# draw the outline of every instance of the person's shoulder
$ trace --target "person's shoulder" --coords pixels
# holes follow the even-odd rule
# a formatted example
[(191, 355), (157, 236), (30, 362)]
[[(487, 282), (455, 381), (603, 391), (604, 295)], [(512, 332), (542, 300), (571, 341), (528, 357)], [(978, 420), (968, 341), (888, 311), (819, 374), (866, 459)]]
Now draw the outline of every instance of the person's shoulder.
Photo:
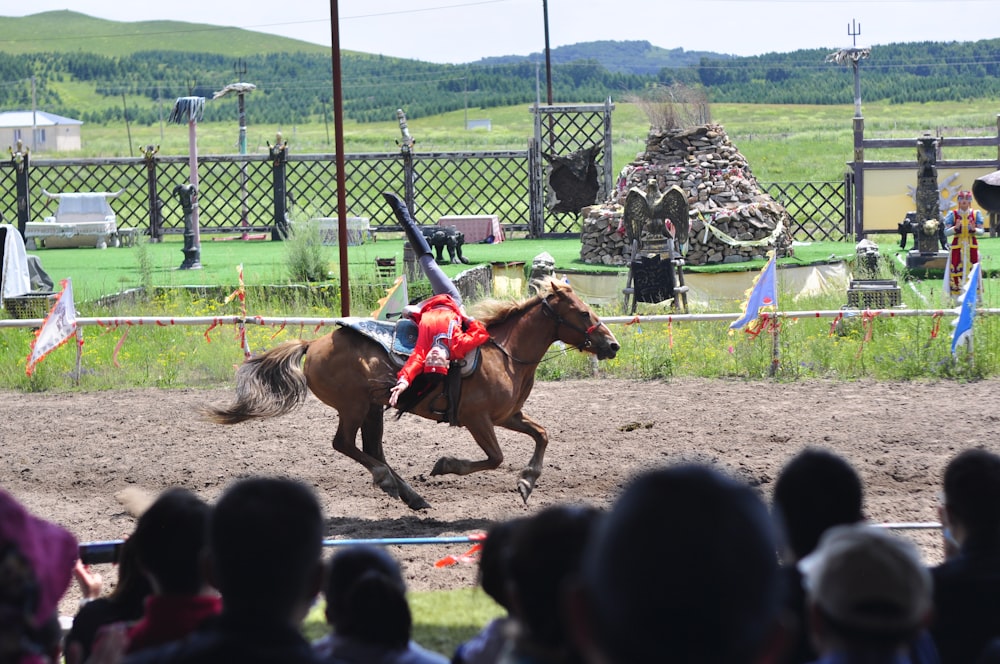
[(414, 641), (410, 641), (407, 651), (407, 657), (401, 660), (400, 664), (449, 664), (450, 660), (442, 654), (425, 648)]

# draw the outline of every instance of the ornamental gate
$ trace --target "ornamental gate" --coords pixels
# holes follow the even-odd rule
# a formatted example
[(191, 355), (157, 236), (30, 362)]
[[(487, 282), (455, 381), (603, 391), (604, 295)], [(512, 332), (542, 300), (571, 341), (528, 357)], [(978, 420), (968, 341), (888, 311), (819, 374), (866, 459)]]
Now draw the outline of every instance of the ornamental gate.
[(578, 105), (534, 105), (531, 110), (534, 114), (534, 135), (529, 148), (529, 166), (531, 182), (531, 215), (529, 219), (529, 235), (536, 237), (578, 236), (582, 230), (580, 208), (608, 199), (614, 183), (611, 129), (611, 113), (614, 107), (609, 97), (604, 104)]

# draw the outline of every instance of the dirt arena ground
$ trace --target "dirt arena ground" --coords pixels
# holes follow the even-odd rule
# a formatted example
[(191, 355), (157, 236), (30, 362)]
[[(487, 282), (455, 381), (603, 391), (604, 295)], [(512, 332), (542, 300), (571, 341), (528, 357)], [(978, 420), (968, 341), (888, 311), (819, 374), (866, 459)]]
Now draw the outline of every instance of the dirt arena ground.
[[(433, 537), (467, 535), (485, 530), (491, 522), (567, 501), (607, 506), (631, 475), (643, 469), (684, 460), (711, 463), (753, 484), (768, 501), (781, 465), (805, 446), (823, 446), (842, 454), (856, 466), (865, 482), (867, 515), (875, 522), (933, 522), (942, 469), (952, 455), (969, 446), (981, 446), (1000, 451), (1000, 419), (987, 396), (1000, 389), (1000, 381), (957, 383), (796, 382), (776, 383), (686, 379), (655, 383), (595, 379), (537, 384), (524, 410), (549, 430), (550, 440), (543, 473), (526, 507), (515, 490), (518, 473), (532, 453), (528, 437), (498, 431), (506, 457), (500, 469), (465, 477), (429, 477), (435, 459), (445, 454), (479, 458), (480, 451), (466, 431), (410, 417), (386, 421), (385, 448), (388, 460), (433, 506), (418, 514), (375, 489), (366, 470), (331, 449), (337, 414), (312, 397), (302, 409), (287, 417), (226, 427), (203, 423), (194, 412), (200, 404), (229, 402), (232, 390), (134, 390), (111, 393), (28, 394), (0, 392), (0, 484), (36, 513), (66, 526), (83, 542), (124, 538), (135, 522), (116, 495), (129, 488), (153, 495), (170, 486), (184, 486), (212, 501), (235, 479), (257, 474), (297, 477), (315, 488), (325, 511), (329, 538)], [(411, 590), (464, 587), (475, 583), (474, 565), (434, 566), (445, 555), (464, 553), (468, 544), (391, 547), (404, 565)], [(939, 559), (939, 534), (931, 529), (912, 532), (929, 563)], [(76, 597), (68, 594), (65, 610), (72, 614)], [(108, 580), (115, 577), (111, 566), (98, 567)]]

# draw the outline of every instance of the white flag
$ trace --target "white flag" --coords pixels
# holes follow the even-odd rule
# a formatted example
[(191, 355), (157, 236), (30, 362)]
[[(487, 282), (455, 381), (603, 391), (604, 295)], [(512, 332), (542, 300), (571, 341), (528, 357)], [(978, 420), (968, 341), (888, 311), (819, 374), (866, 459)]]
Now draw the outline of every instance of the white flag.
[(76, 313), (71, 284), (71, 279), (65, 279), (61, 281), (63, 289), (61, 293), (57, 295), (55, 303), (38, 331), (31, 345), (31, 350), (27, 360), (26, 372), (29, 377), (38, 363), (52, 351), (63, 344), (76, 333), (77, 328)]

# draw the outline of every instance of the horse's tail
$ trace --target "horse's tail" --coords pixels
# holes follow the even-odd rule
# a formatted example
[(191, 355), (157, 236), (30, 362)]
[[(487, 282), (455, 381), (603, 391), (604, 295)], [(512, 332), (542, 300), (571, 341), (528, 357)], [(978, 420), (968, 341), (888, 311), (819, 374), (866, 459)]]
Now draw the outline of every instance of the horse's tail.
[(269, 418), (287, 414), (302, 404), (309, 393), (305, 375), (301, 367), (301, 361), (308, 349), (310, 341), (292, 340), (283, 343), (262, 354), (256, 356), (243, 363), (236, 371), (236, 401), (226, 408), (208, 406), (201, 411), (209, 421), (221, 424), (233, 424), (256, 418)]

